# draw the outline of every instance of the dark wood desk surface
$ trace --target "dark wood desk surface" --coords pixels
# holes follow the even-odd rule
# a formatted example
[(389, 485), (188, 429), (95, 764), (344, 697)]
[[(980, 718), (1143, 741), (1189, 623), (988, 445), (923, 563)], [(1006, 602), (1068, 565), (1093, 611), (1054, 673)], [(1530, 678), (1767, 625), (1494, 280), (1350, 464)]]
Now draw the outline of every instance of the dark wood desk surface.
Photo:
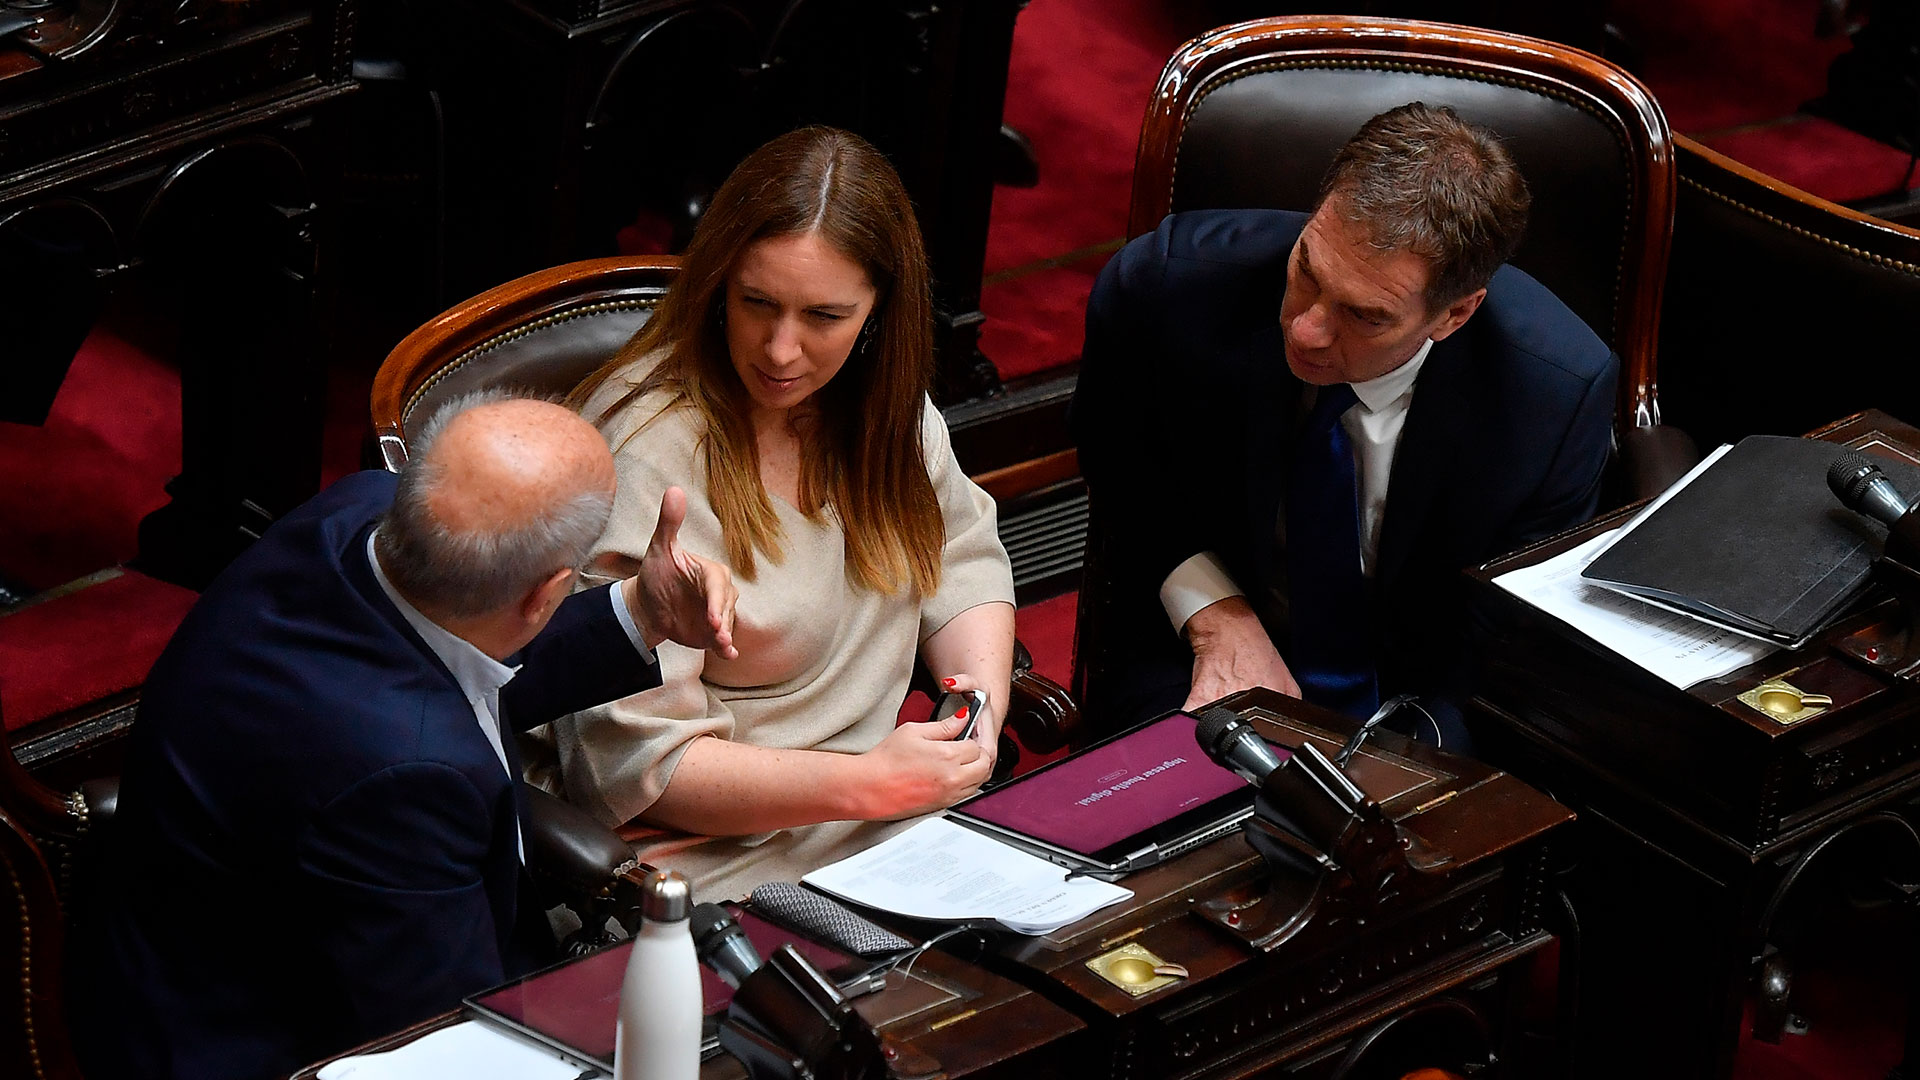
[[(1885, 633), (1902, 614), (1887, 601), (1840, 621), (1800, 650), (1781, 650), (1726, 676), (1677, 690), (1492, 584), (1499, 574), (1562, 552), (1624, 521), (1632, 507), (1471, 572), (1473, 596), (1493, 618), (1495, 641), (1486, 649), (1474, 712), (1481, 752), (1556, 793), (1579, 813), (1573, 865), (1560, 884), (1580, 927), (1579, 1001), (1569, 1066), (1574, 1075), (1709, 1078), (1730, 1075), (1759, 959), (1778, 946), (1776, 918), (1797, 885), (1823, 871), (1810, 863), (1842, 831), (1879, 829), (1891, 852), (1898, 838), (1912, 836), (1920, 790), (1920, 688), (1846, 651), (1850, 636)], [(1871, 410), (1811, 433), (1874, 454), (1920, 462), (1920, 430)], [(1804, 691), (1830, 694), (1834, 707), (1789, 724), (1739, 700), (1740, 693), (1782, 676)]]
[[(1408, 1005), (1477, 981), (1552, 940), (1541, 928), (1537, 903), (1543, 837), (1573, 817), (1565, 808), (1500, 770), (1386, 733), (1367, 744), (1348, 771), (1392, 818), (1420, 839), (1454, 854), (1458, 866), (1441, 894), (1401, 910), (1384, 910), (1367, 927), (1313, 925), (1265, 955), (1192, 912), (1197, 903), (1262, 881), (1267, 869), (1241, 835), (1230, 835), (1170, 863), (1127, 876), (1134, 898), (1053, 934), (1009, 943), (989, 964), (1073, 1009), (1094, 1028), (1091, 1044), (1104, 1056), (1083, 1063), (1084, 1077), (1240, 1076), (1311, 1061)], [(1269, 691), (1253, 690), (1227, 699), (1275, 742), (1293, 746), (1309, 740), (1331, 756), (1353, 729), (1353, 721)], [(1087, 961), (1129, 942), (1187, 968), (1191, 977), (1137, 997), (1109, 983), (1087, 966)]]
[[(1065, 1010), (1014, 983), (939, 951), (929, 951), (917, 960), (910, 973), (891, 974), (888, 989), (857, 999), (856, 1008), (888, 1035), (937, 1060), (952, 1078), (971, 1077), (980, 1080), (1075, 1077), (1074, 1056), (1079, 1053), (1086, 1026)], [(370, 1053), (399, 1047), (428, 1033), (469, 1018), (466, 1013), (450, 1012), (339, 1055)], [(702, 1064), (701, 1080), (745, 1080), (746, 1070), (731, 1056), (723, 1052)], [(292, 1080), (314, 1080), (324, 1060), (299, 1071)], [(913, 989), (904, 988), (908, 981), (921, 984)]]
[[(895, 1016), (896, 986), (861, 1000), (858, 1007), (888, 1034), (939, 1061), (951, 1077), (1238, 1077), (1273, 1069), (1313, 1071), (1360, 1034), (1413, 1004), (1451, 993), (1497, 1030), (1503, 1007), (1496, 972), (1551, 942), (1539, 912), (1546, 836), (1573, 818), (1565, 808), (1501, 770), (1384, 733), (1367, 743), (1348, 771), (1391, 817), (1420, 840), (1452, 854), (1456, 867), (1440, 891), (1355, 926), (1313, 925), (1267, 954), (1191, 913), (1195, 903), (1262, 883), (1267, 869), (1238, 833), (1124, 879), (1134, 898), (1039, 938), (1009, 935), (977, 966), (934, 950), (917, 961), (912, 976), (948, 989), (949, 1000)], [(1352, 721), (1269, 691), (1255, 690), (1227, 699), (1274, 741), (1288, 746), (1310, 741), (1332, 755), (1352, 730)], [(1187, 967), (1190, 977), (1136, 997), (1096, 976), (1086, 961), (1128, 942)], [(355, 1051), (389, 1049), (460, 1018), (449, 1014)], [(736, 1080), (745, 1074), (738, 1062), (723, 1054), (703, 1065), (703, 1080)], [(295, 1076), (310, 1080), (317, 1065)]]
[[(1481, 703), (1514, 734), (1604, 780), (1688, 834), (1685, 844), (1704, 860), (1750, 862), (1767, 859), (1831, 828), (1836, 819), (1858, 812), (1862, 800), (1883, 801), (1892, 791), (1920, 790), (1920, 743), (1905, 723), (1920, 697), (1913, 685), (1844, 654), (1845, 638), (1899, 617), (1889, 601), (1840, 622), (1801, 649), (1779, 651), (1728, 675), (1679, 691), (1492, 584), (1499, 574), (1549, 558), (1622, 523), (1638, 507), (1630, 507), (1471, 572), (1476, 594), (1504, 628), (1498, 645), (1487, 650)], [(1821, 429), (1813, 435), (1876, 454), (1920, 462), (1920, 430), (1872, 410)], [(1774, 678), (1785, 678), (1804, 691), (1832, 695), (1836, 706), (1807, 719), (1786, 724), (1739, 700), (1741, 693)]]

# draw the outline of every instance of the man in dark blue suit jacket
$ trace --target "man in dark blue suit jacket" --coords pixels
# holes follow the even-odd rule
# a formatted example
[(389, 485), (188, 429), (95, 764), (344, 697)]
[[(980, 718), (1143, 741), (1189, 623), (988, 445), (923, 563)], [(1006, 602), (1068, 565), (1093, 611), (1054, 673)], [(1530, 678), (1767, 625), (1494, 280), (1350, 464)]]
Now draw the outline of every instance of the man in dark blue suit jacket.
[(659, 531), (636, 579), (570, 596), (576, 572), (609, 516), (615, 475), (605, 442), (592, 427), (559, 406), (492, 395), (453, 404), (424, 428), (405, 474), (362, 473), (344, 479), (276, 524), (205, 591), (150, 674), (130, 744), (112, 836), (111, 869), (74, 975), (88, 1077), (268, 1077), (456, 1006), (462, 996), (528, 970), (553, 947), (540, 910), (524, 900), (516, 731), (659, 684), (651, 647), (666, 637), (731, 653), (732, 587), (725, 570), (687, 556), (673, 543), (685, 496), (670, 491)]
[(1418, 730), (1459, 747), (1470, 629), (1460, 570), (1592, 517), (1609, 452), (1618, 363), (1606, 346), (1540, 283), (1504, 263), (1518, 243), (1528, 205), (1524, 183), (1493, 136), (1416, 102), (1370, 120), (1334, 161), (1312, 216), (1268, 209), (1177, 213), (1126, 247), (1104, 270), (1093, 293), (1073, 424), (1104, 547), (1108, 605), (1096, 614), (1086, 709), (1117, 724), (1259, 684), (1300, 695), (1291, 661), (1323, 631), (1298, 625), (1288, 548), (1322, 523), (1286, 512), (1290, 476), (1312, 403), (1346, 383), (1359, 400), (1336, 419), (1356, 467), (1358, 535), (1345, 546), (1343, 574), (1359, 559), (1354, 604), (1377, 693), (1319, 701), (1363, 716), (1385, 695), (1421, 694)]

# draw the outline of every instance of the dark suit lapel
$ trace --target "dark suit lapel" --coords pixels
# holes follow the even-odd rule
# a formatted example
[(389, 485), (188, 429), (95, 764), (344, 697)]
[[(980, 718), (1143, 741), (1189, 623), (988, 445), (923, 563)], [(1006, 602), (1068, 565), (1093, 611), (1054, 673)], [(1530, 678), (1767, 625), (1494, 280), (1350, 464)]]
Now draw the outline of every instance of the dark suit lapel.
[(1418, 378), (1407, 419), (1396, 451), (1388, 490), (1375, 581), (1382, 590), (1389, 590), (1421, 534), (1421, 528), (1476, 419), (1470, 387), (1471, 367), (1466, 333), (1459, 331), (1433, 346)]
[[(462, 739), (471, 738), (489, 758), (493, 755), (452, 672), (419, 635), (380, 586), (369, 561), (366, 537), (378, 522), (370, 522), (355, 532), (348, 546), (334, 553), (343, 576), (368, 607), (418, 653), (419, 660), (432, 668), (444, 682), (449, 698), (446, 705), (462, 714), (455, 727)], [(530, 885), (510, 832), (504, 837), (506, 858), (489, 863), (483, 871), (495, 919), (496, 940), (509, 971), (525, 970), (545, 959), (535, 948), (543, 940), (543, 934), (528, 935), (527, 908), (538, 911), (538, 904), (520, 904), (520, 893)], [(504, 700), (501, 705), (502, 741), (507, 761), (508, 786), (514, 820), (524, 829), (529, 819), (525, 796), (518, 781), (521, 769), (512, 727), (508, 725)]]
[(442, 677), (449, 688), (458, 694), (458, 683), (446, 665), (426, 643), (380, 586), (371, 566), (367, 543), (369, 534), (379, 523), (375, 520), (367, 523), (355, 532), (346, 547), (333, 553), (343, 579), (348, 582), (364, 604), (396, 634), (405, 641)]
[(1250, 554), (1263, 580), (1242, 583), (1249, 588), (1269, 584), (1274, 532), (1282, 502), (1301, 386), (1286, 366), (1281, 329), (1277, 323), (1250, 336), (1238, 364), (1245, 374), (1242, 429), (1247, 433), (1246, 484), (1244, 535), (1251, 538)]

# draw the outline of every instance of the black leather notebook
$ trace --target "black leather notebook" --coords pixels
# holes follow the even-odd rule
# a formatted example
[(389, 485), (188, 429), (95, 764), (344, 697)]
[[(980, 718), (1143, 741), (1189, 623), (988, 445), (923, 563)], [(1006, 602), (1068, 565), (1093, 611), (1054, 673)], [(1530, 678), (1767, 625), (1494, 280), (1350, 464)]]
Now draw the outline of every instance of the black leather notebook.
[[(1883, 551), (1886, 527), (1842, 505), (1826, 484), (1826, 469), (1848, 448), (1839, 444), (1792, 437), (1748, 436), (1588, 566), (1581, 575), (1590, 582), (1668, 607), (1720, 626), (1797, 648), (1845, 609), (1866, 588), (1873, 560)], [(1895, 486), (1909, 499), (1920, 493), (1920, 470), (1906, 463), (1875, 458)]]

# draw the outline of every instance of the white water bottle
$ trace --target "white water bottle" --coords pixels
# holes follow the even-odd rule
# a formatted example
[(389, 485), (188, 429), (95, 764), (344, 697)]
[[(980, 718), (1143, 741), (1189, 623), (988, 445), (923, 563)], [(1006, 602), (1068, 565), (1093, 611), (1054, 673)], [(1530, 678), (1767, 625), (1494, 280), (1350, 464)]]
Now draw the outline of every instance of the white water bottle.
[(654, 871), (642, 881), (642, 922), (635, 935), (621, 990), (614, 1059), (616, 1080), (696, 1080), (699, 1071), (703, 1013), (702, 985), (689, 922), (692, 905), (691, 887), (684, 877), (672, 871)]

